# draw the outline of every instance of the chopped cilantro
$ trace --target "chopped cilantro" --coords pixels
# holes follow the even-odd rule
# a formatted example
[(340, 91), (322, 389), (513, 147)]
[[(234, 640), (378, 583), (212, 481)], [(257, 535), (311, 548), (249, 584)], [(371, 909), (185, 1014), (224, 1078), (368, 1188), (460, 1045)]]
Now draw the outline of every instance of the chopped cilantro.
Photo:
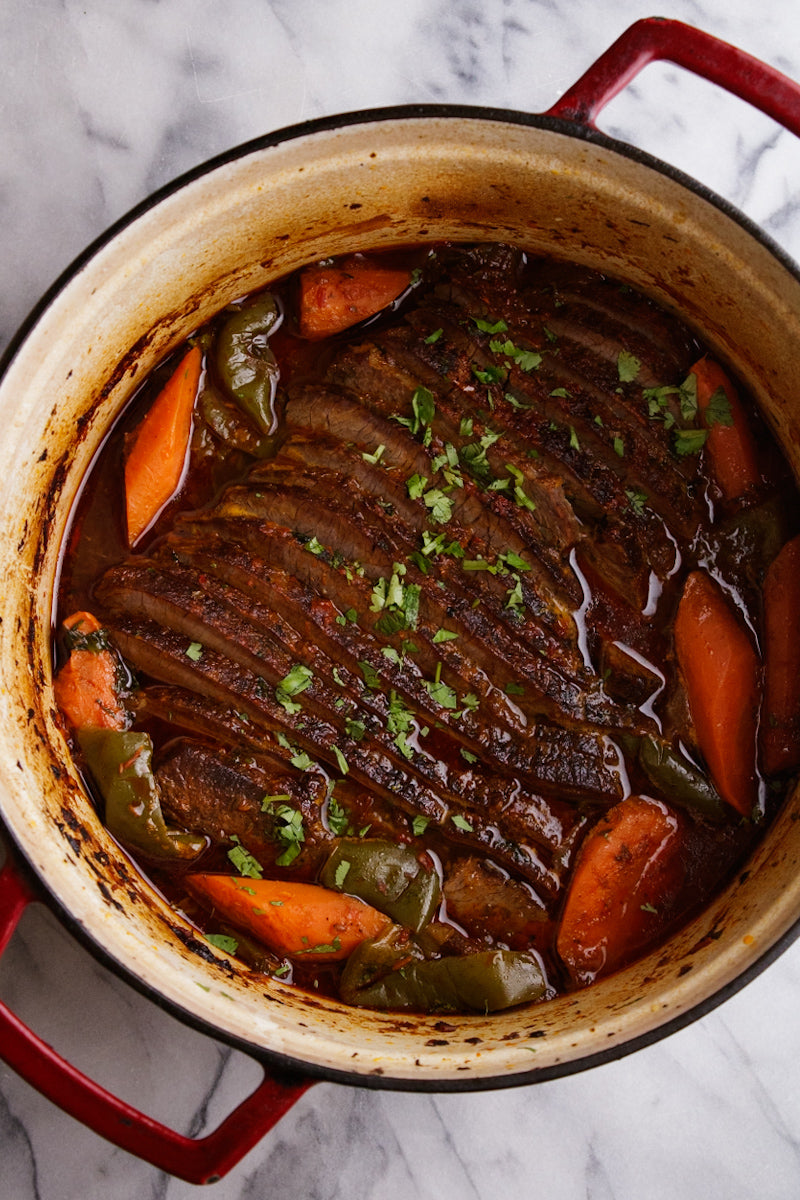
[(536, 505), (527, 495), (523, 487), (524, 477), (522, 472), (514, 464), (506, 463), (506, 469), (515, 481), (514, 492), (514, 497), (518, 505), (531, 511), (535, 510)]
[(349, 827), (349, 816), (346, 810), (336, 799), (332, 790), (329, 795), (326, 817), (328, 826), (331, 832), (336, 836), (341, 836), (345, 835)]
[(504, 566), (518, 570), (531, 570), (531, 565), (524, 559), (513, 551), (508, 551), (499, 556), (499, 562)]
[(202, 656), (203, 652), (203, 647), (201, 643), (197, 642), (191, 642), (184, 654), (193, 662), (198, 662)]
[(331, 943), (324, 943), (311, 946), (306, 946), (302, 949), (294, 952), (298, 955), (312, 953), (316, 954), (331, 953), (338, 953), (341, 949), (341, 940), (337, 935)]
[(275, 690), (275, 698), (291, 715), (301, 711), (301, 705), (295, 702), (292, 698), (302, 692), (311, 685), (313, 674), (311, 670), (303, 664), (294, 665), (284, 678), (280, 681)]
[(681, 456), (699, 453), (703, 447), (708, 435), (708, 431), (703, 429), (682, 429), (675, 431), (674, 446), (675, 452)]
[(617, 360), (617, 368), (619, 380), (623, 383), (635, 381), (641, 369), (641, 362), (635, 355), (623, 349), (619, 353)]
[(472, 366), (472, 372), (476, 379), (480, 382), (487, 385), (504, 382), (508, 374), (507, 368), (501, 366), (491, 365), (485, 368), (480, 368), (474, 364)]
[(415, 419), (415, 425), (412, 430), (413, 434), (419, 432), (420, 428), (430, 425), (435, 415), (435, 398), (428, 388), (419, 386), (412, 395), (412, 409)]
[(373, 453), (362, 452), (361, 456), (363, 460), (372, 465), (379, 465), (386, 448), (384, 444), (380, 444)]
[(459, 751), (461, 756), (467, 763), (472, 764), (477, 761), (477, 755), (476, 755), (462, 746)]
[(428, 481), (426, 477), (420, 476), (419, 474), (415, 474), (407, 480), (407, 488), (408, 494), (411, 499), (418, 499), (422, 497), (426, 485)]
[(402, 563), (395, 563), (392, 575), (388, 579), (384, 577), (380, 578), (373, 587), (370, 606), (372, 612), (379, 612), (383, 614), (376, 624), (377, 629), (388, 637), (406, 628), (415, 628), (418, 623), (421, 585), (402, 582), (408, 568)]
[(451, 821), (456, 828), (463, 832), (472, 832), (473, 828), (472, 824), (460, 814), (456, 814), (451, 817)]
[(313, 761), (305, 751), (301, 751), (294, 754), (290, 759), (291, 764), (300, 770), (305, 771), (311, 770), (315, 765)]
[(425, 344), (433, 344), (437, 342), (443, 334), (443, 328), (439, 328), (435, 330), (424, 339)]
[(687, 422), (694, 420), (698, 410), (697, 387), (697, 377), (691, 372), (678, 389), (681, 418)]
[(505, 321), (502, 319), (492, 322), (483, 318), (472, 317), (472, 319), (478, 330), (491, 335), (507, 331), (508, 327)]
[(449, 641), (454, 640), (458, 638), (458, 633), (439, 628), (432, 639), (433, 644), (438, 644)]
[(235, 954), (238, 948), (238, 941), (233, 937), (221, 934), (204, 934), (205, 940), (215, 947), (224, 951), (230, 954)]
[(461, 447), (460, 454), (462, 463), (472, 476), (479, 480), (485, 480), (491, 473), (490, 465), (486, 456), (486, 446), (479, 442), (472, 442)]
[(538, 351), (518, 349), (513, 357), (520, 369), (526, 372), (531, 372), (537, 369), (541, 364), (542, 360), (542, 356)]
[(516, 410), (524, 410), (533, 407), (533, 403), (526, 403), (520, 400), (511, 392), (504, 392), (504, 399)]
[(521, 582), (520, 576), (516, 573), (512, 573), (512, 577), (515, 581), (514, 586), (508, 591), (505, 606), (507, 609), (520, 610), (524, 608), (524, 601), (522, 593)]
[(291, 798), (290, 794), (265, 794), (261, 800), (261, 811), (269, 811), (274, 804), (290, 802)]
[(705, 422), (708, 427), (719, 425), (730, 427), (734, 425), (734, 420), (729, 399), (721, 385), (712, 395), (703, 415)]
[(615, 436), (612, 443), (614, 451), (619, 457), (623, 457), (625, 453), (625, 449), (624, 440), (619, 436)]
[(381, 686), (380, 676), (370, 663), (364, 660), (359, 660), (357, 665), (359, 666), (366, 686), (372, 690), (379, 690)]
[(238, 836), (233, 835), (231, 839), (235, 843), (226, 855), (241, 876), (256, 879), (263, 878), (263, 869), (260, 863), (242, 845)]
[(346, 860), (342, 860), (338, 864), (335, 872), (334, 881), (336, 888), (342, 888), (351, 866), (350, 862)]
[(350, 738), (356, 741), (360, 741), (363, 739), (366, 729), (364, 722), (353, 718), (347, 718), (345, 722), (345, 728), (347, 733)]
[(412, 832), (414, 836), (421, 836), (426, 830), (431, 819), (423, 815), (416, 815), (412, 821)]
[(509, 339), (502, 340), (495, 339), (490, 342), (490, 350), (496, 354), (502, 354), (509, 358), (524, 371), (529, 372), (538, 368), (543, 358), (538, 351), (519, 348)]
[(301, 854), (301, 844), (305, 841), (302, 813), (288, 805), (279, 805), (275, 812), (274, 834), (277, 840), (283, 844), (283, 851), (276, 859), (276, 866), (288, 866)]
[(636, 515), (643, 515), (644, 511), (644, 507), (647, 501), (647, 497), (646, 493), (627, 488), (625, 493), (629, 501), (630, 506)]
[(433, 701), (441, 707), (450, 710), (455, 710), (458, 706), (457, 696), (453, 688), (441, 681), (441, 670), (442, 664), (438, 663), (433, 681), (423, 680), (423, 686)]
[(334, 745), (332, 751), (336, 759), (340, 771), (343, 775), (347, 775), (349, 771), (349, 766), (344, 755), (338, 746)]
[(430, 511), (431, 519), (442, 525), (451, 519), (453, 507), (453, 500), (440, 489), (432, 489), (424, 494), (423, 499), (425, 505)]

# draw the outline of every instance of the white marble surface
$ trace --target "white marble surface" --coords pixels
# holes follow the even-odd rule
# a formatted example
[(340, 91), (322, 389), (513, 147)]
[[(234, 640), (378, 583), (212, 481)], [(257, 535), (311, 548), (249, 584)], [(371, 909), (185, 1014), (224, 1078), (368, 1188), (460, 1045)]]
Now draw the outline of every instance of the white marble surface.
[[(299, 0), (2, 0), (0, 21), (0, 348), (69, 260), (116, 218), (162, 183), (240, 141), (304, 119), (356, 108), (410, 102), (456, 102), (544, 110), (627, 25), (653, 9), (635, 0)], [(328, 1084), (316, 1086), (211, 1193), (225, 1200), (415, 1197), (419, 1200), (544, 1196), (554, 1200), (783, 1200), (800, 1196), (800, 949), (799, 944), (726, 1005), (665, 1041), (611, 1065), (536, 1087), (459, 1096), (378, 1093)], [(30, 911), (0, 966), (0, 995), (73, 1061), (150, 1114), (193, 1132), (214, 1126), (257, 1081), (260, 1072), (250, 1060), (186, 1029), (99, 967), (43, 909)], [(669, 66), (653, 66), (604, 113), (601, 127), (687, 170), (745, 211), (795, 257), (800, 257), (800, 143), (739, 102)], [(0, 1064), (0, 1200), (187, 1197), (196, 1190), (115, 1149), (67, 1117)], [(656, 10), (712, 31), (800, 79), (800, 6), (790, 0), (677, 0)]]

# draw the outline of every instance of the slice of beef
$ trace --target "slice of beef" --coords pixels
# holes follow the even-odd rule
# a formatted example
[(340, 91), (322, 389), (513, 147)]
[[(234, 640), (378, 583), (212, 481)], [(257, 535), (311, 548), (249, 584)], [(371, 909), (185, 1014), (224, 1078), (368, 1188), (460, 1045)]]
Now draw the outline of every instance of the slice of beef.
[(313, 879), (330, 850), (332, 836), (322, 819), (327, 792), (327, 781), (321, 773), (300, 775), (286, 762), (284, 771), (276, 770), (275, 762), (252, 753), (232, 752), (223, 745), (182, 738), (165, 746), (155, 766), (164, 812), (182, 827), (205, 834), (214, 844), (228, 848), (240, 843), (264, 868), (274, 870), (290, 842), (281, 837), (280, 830), (285, 824), (278, 815), (284, 806), (300, 814), (302, 819), (302, 841), (297, 842), (300, 852), (291, 864), (293, 875)]
[(472, 856), (457, 859), (451, 866), (445, 876), (443, 889), (449, 917), (461, 925), (470, 937), (498, 941), (513, 947), (525, 947), (536, 943), (538, 936), (549, 934), (546, 923), (549, 916), (535, 895), (521, 883), (512, 879), (494, 864)]

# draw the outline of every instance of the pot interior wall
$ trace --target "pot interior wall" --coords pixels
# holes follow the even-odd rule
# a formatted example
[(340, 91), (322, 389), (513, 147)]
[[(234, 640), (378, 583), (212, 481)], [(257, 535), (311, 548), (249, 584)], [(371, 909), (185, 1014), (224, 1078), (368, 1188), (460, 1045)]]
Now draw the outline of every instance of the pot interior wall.
[(583, 994), (489, 1018), (415, 1019), (360, 1013), (254, 976), (199, 939), (140, 877), (98, 822), (76, 774), (54, 715), (50, 679), (51, 610), (61, 542), (83, 477), (109, 425), (149, 368), (185, 335), (230, 300), (309, 261), (355, 249), (443, 240), (508, 240), (608, 272), (677, 309), (753, 389), (800, 476), (800, 355), (786, 350), (800, 345), (800, 283), (770, 250), (729, 214), (653, 166), (545, 120), (526, 122), (433, 116), (370, 121), (306, 133), (250, 151), (186, 184), (117, 232), (70, 278), (21, 343), (0, 384), (0, 448), (8, 480), (0, 512), (6, 599), (0, 630), (0, 666), (5, 712), (0, 752), (6, 824), (49, 890), (93, 942), (172, 1005), (236, 1040), (326, 1070), (464, 1086), (563, 1066), (643, 1036), (707, 1001), (770, 950), (800, 916), (800, 830), (796, 796), (764, 842), (749, 870), (702, 916), (658, 953)]

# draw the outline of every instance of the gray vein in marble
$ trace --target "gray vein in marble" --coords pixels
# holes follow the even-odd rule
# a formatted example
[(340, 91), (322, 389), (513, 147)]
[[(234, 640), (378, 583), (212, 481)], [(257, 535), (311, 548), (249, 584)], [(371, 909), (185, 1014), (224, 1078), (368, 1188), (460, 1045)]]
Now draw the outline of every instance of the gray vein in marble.
[[(0, 1092), (0, 1143), (3, 1147), (2, 1158), (2, 1179), (4, 1187), (13, 1182), (16, 1195), (29, 1197), (33, 1200), (40, 1200), (41, 1196), (36, 1157), (31, 1137), (23, 1121), (12, 1113), (4, 1096)], [(0, 1087), (3, 1081), (2, 1077), (6, 1070), (0, 1071)]]

